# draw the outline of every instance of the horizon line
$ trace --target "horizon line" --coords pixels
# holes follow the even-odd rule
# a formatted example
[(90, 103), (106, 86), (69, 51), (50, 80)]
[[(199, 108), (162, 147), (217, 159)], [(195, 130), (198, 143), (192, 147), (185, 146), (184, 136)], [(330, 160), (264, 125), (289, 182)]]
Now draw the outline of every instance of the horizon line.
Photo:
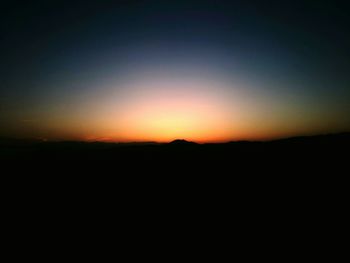
[(222, 144), (234, 142), (269, 142), (281, 140), (285, 140), (295, 138), (326, 136), (346, 134), (350, 134), (350, 131), (342, 131), (344, 132), (323, 133), (304, 135), (297, 135), (293, 136), (279, 137), (272, 139), (251, 140), (249, 139), (230, 140), (220, 141), (201, 141), (189, 140), (182, 138), (178, 138), (167, 141), (156, 141), (152, 140), (146, 141), (148, 140), (140, 141), (128, 141), (106, 140), (101, 140), (97, 139), (93, 140), (75, 139), (50, 139), (39, 137), (40, 138), (12, 137), (0, 136), (0, 140), (16, 140), (29, 141), (52, 142), (72, 142), (89, 143), (93, 143), (126, 144), (169, 144), (175, 141), (184, 141), (189, 143), (204, 144)]

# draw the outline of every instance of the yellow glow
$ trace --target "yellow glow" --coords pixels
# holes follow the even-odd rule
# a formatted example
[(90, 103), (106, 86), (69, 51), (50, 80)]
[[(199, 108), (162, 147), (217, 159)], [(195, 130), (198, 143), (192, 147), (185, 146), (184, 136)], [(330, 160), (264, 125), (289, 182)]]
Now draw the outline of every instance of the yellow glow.
[(214, 141), (221, 140), (228, 137), (232, 132), (232, 128), (230, 124), (230, 114), (220, 100), (214, 96), (202, 91), (198, 92), (193, 87), (189, 89), (183, 88), (180, 92), (177, 88), (175, 93), (172, 89), (162, 90), (156, 89), (144, 95), (132, 97), (125, 107), (117, 112), (115, 117), (118, 121), (119, 130), (115, 136), (127, 141), (132, 140), (143, 140), (168, 141), (178, 138), (199, 141)]
[[(43, 111), (47, 115), (35, 122), (25, 122), (26, 129), (32, 131), (33, 135), (39, 134), (42, 138), (55, 139), (71, 139), (76, 140), (128, 142), (133, 141), (148, 141), (167, 142), (177, 139), (184, 139), (199, 142), (220, 142), (245, 139), (252, 140), (270, 139), (308, 133), (307, 127), (318, 127), (317, 118), (308, 118), (299, 114), (293, 101), (289, 104), (285, 102), (278, 104), (278, 100), (274, 97), (251, 92), (247, 89), (239, 85), (234, 85), (203, 78), (193, 79), (169, 79), (153, 76), (149, 79), (137, 78), (110, 88), (102, 87), (94, 93), (86, 94), (78, 98), (72, 98), (72, 104), (65, 102), (62, 106), (50, 111)], [(40, 123), (40, 131), (36, 124)], [(297, 105), (299, 109), (303, 107)]]

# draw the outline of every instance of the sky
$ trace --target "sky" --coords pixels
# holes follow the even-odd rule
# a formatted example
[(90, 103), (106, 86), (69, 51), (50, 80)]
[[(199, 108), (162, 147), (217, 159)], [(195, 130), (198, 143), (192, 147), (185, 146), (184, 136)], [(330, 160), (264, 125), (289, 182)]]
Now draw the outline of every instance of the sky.
[(61, 140), (114, 141), (118, 142), (153, 141), (165, 142), (180, 138), (200, 142), (221, 142), (235, 140), (266, 140), (294, 136), (342, 132), (350, 130), (350, 50), (349, 9), (344, 1), (108, 1), (7, 1), (2, 7), (0, 21), (0, 137)]

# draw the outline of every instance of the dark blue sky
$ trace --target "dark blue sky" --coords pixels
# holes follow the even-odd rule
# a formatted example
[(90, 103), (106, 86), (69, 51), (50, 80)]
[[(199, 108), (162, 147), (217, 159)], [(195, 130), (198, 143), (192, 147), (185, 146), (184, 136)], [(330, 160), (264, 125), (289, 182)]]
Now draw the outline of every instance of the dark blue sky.
[[(49, 119), (53, 119), (63, 126), (73, 122), (64, 117), (57, 118), (62, 107), (68, 109), (73, 115), (87, 107), (81, 100), (87, 100), (96, 107), (105, 103), (111, 92), (116, 96), (116, 103), (123, 104), (129, 97), (117, 95), (125, 88), (120, 83), (139, 78), (144, 75), (169, 76), (173, 79), (185, 77), (219, 79), (232, 84), (232, 90), (242, 89), (259, 103), (253, 108), (257, 112), (266, 110), (267, 105), (275, 104), (269, 111), (282, 111), (278, 118), (304, 128), (288, 131), (287, 127), (275, 136), (303, 133), (334, 132), (350, 129), (350, 56), (349, 9), (345, 1), (20, 1), (11, 1), (1, 10), (1, 38), (0, 127), (2, 136), (15, 136), (60, 137)], [(269, 116), (254, 116), (253, 121)], [(94, 97), (104, 98), (96, 104)], [(81, 120), (81, 115), (77, 114), (74, 121)], [(301, 124), (298, 118), (307, 117)], [(114, 87), (117, 93), (112, 92), (110, 86)]]

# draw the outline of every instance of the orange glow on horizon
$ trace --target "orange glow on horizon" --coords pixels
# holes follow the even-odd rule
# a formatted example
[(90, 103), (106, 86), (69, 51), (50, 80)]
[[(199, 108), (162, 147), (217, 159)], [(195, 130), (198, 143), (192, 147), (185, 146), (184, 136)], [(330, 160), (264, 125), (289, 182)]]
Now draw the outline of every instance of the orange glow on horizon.
[(147, 141), (168, 142), (179, 138), (198, 142), (221, 141), (229, 139), (232, 134), (233, 128), (231, 124), (232, 117), (229, 111), (229, 106), (221, 99), (220, 94), (211, 94), (207, 91), (199, 90), (192, 86), (190, 87), (182, 84), (182, 88), (173, 89), (168, 85), (166, 89), (155, 85), (151, 88), (147, 88), (147, 94), (137, 89), (126, 98), (127, 102), (114, 109), (109, 113), (110, 117), (105, 119), (104, 126), (109, 126), (113, 131), (108, 134), (95, 139), (102, 140), (127, 142), (130, 141)]
[(305, 114), (301, 116), (295, 109), (296, 105), (301, 112), (308, 104), (297, 105), (291, 100), (289, 104), (285, 102), (281, 103), (273, 95), (253, 92), (248, 88), (218, 80), (207, 78), (183, 79), (179, 78), (169, 79), (153, 76), (149, 78), (137, 78), (119, 83), (113, 83), (108, 87), (102, 86), (90, 93), (80, 94), (76, 97), (65, 98), (63, 102), (56, 101), (55, 107), (48, 106), (41, 116), (29, 116), (34, 120), (30, 122), (20, 122), (27, 134), (50, 140), (74, 140), (116, 142), (157, 142), (164, 143), (179, 139), (183, 139), (199, 143), (218, 142), (224, 142), (238, 140), (267, 140), (328, 130), (321, 118), (325, 115)]

